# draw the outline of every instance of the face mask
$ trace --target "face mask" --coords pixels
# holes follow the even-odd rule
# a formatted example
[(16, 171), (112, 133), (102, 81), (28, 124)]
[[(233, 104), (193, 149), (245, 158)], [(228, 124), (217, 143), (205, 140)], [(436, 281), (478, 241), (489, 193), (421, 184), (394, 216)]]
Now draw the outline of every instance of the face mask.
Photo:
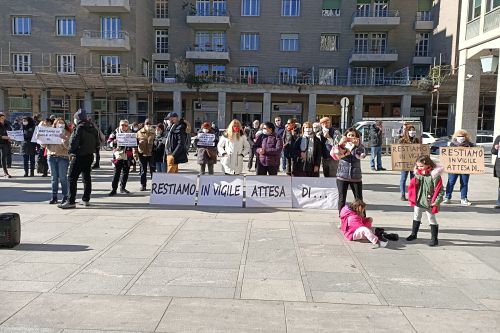
[(24, 126), (28, 125), (28, 122), (26, 121), (24, 121), (22, 122)]
[(267, 129), (263, 129), (262, 132), (264, 135), (269, 135), (269, 131)]
[(304, 135), (309, 136), (312, 134), (313, 130), (312, 128), (305, 128), (304, 131)]
[(289, 131), (293, 130), (295, 127), (296, 126), (292, 124), (288, 124), (287, 127)]
[(416, 133), (416, 131), (409, 131), (409, 136), (411, 137), (415, 137)]
[(460, 136), (456, 138), (457, 140), (457, 142), (461, 143), (465, 142), (465, 137), (462, 137)]
[(74, 124), (77, 125), (78, 123), (78, 119), (75, 118), (74, 120)]
[(427, 175), (429, 172), (429, 170), (427, 169), (419, 169), (417, 170), (420, 175)]
[(134, 127), (133, 129), (134, 131), (138, 131), (138, 127)]
[(66, 126), (63, 124), (57, 124), (57, 128), (63, 128)]
[(209, 131), (209, 129), (205, 128), (203, 128), (202, 131), (204, 133), (208, 133)]
[(236, 126), (233, 126), (232, 129), (233, 129), (233, 133), (236, 133), (240, 131), (240, 127)]

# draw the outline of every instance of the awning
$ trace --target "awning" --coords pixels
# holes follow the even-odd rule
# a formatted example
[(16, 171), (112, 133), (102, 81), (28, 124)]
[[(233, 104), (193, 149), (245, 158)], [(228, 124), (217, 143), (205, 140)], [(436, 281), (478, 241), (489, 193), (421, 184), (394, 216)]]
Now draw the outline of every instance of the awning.
[(342, 0), (323, 0), (323, 10), (327, 10), (340, 9), (341, 7)]
[(433, 8), (432, 7), (433, 0), (418, 0), (418, 11), (429, 11)]

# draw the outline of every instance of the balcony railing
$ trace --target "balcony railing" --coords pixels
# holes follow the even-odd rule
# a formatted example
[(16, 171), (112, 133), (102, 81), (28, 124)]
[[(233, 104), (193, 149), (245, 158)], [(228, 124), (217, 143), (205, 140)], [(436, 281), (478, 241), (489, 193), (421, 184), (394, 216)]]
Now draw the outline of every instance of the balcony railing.
[(90, 39), (124, 39), (128, 37), (128, 33), (124, 31), (93, 31), (85, 30), (82, 37)]
[(469, 39), (475, 37), (479, 35), (480, 27), (480, 20), (481, 19), (477, 18), (476, 19), (467, 23), (466, 28), (466, 39)]
[(484, 21), (484, 25), (483, 32), (487, 32), (500, 27), (500, 7), (499, 7), (494, 10), (485, 14)]
[(385, 10), (375, 10), (371, 11), (363, 10), (356, 10), (353, 16), (356, 17), (399, 17), (401, 13), (397, 10), (387, 10), (383, 9)]
[(128, 33), (124, 31), (84, 31), (81, 40), (81, 46), (84, 47), (95, 50), (110, 51), (130, 51), (130, 42)]
[(386, 47), (376, 47), (372, 48), (368, 47), (357, 47), (352, 50), (352, 54), (397, 54), (397, 51), (393, 49), (389, 49)]
[(226, 9), (197, 9), (199, 10), (194, 10), (190, 12), (189, 11), (189, 16), (229, 16), (229, 11)]
[(417, 12), (416, 19), (418, 21), (433, 21), (433, 19), (432, 15), (430, 11), (419, 11), (421, 12)]
[(204, 45), (199, 44), (195, 44), (192, 46), (188, 47), (187, 51), (204, 52), (229, 52), (229, 48), (226, 45), (222, 44), (202, 44)]

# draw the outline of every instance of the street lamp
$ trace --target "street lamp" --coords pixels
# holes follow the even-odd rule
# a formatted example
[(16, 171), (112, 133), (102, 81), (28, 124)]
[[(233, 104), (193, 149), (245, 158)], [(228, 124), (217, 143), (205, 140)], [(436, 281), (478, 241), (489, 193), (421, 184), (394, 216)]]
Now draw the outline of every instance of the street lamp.
[(482, 70), (483, 73), (492, 73), (496, 72), (498, 66), (499, 58), (498, 56), (492, 55), (488, 55), (486, 56), (481, 56), (480, 58)]

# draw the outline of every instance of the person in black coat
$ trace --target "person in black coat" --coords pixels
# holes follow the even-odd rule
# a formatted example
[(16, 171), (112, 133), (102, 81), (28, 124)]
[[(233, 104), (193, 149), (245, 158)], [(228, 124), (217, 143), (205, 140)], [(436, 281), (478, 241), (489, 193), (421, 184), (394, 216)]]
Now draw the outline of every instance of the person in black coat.
[(166, 133), (166, 137), (165, 150), (167, 166), (167, 173), (178, 173), (178, 164), (184, 163), (188, 163), (188, 152), (186, 146), (187, 132), (186, 134), (187, 125), (184, 119), (179, 119), (177, 113), (171, 111), (167, 116), (171, 123), (171, 125), (167, 128)]
[(500, 209), (500, 158), (498, 155), (500, 154), (500, 135), (498, 135), (494, 141), (494, 143), (491, 152), (492, 154), (497, 155), (497, 158), (495, 159), (494, 170), (494, 177), (498, 178), (499, 182), (498, 194), (497, 203), (494, 207), (496, 209)]
[(318, 137), (314, 133), (312, 123), (308, 122), (305, 122), (302, 127), (302, 135), (294, 143), (292, 153), (293, 176), (298, 177), (319, 177), (319, 171), (321, 163), (322, 151), (321, 143)]
[[(382, 121), (378, 120), (370, 127), (369, 136), (369, 141), (371, 149), (370, 164), (372, 171), (383, 171), (387, 170), (382, 166), (382, 152), (383, 132), (383, 128)], [(376, 160), (376, 165), (375, 164), (375, 158)]]
[[(214, 166), (217, 162), (217, 146), (219, 138), (211, 127), (211, 126), (208, 122), (204, 122), (201, 126), (201, 128), (196, 138), (194, 143), (197, 150), (197, 161), (200, 166), (200, 174), (204, 176), (207, 166), (208, 168), (208, 173), (213, 176), (214, 172)], [(208, 140), (199, 140), (205, 136), (209, 139)], [(209, 140), (212, 138), (214, 140)]]
[(7, 178), (11, 178), (11, 177), (8, 171), (8, 159), (10, 148), (10, 140), (7, 134), (7, 131), (11, 131), (12, 129), (10, 125), (7, 121), (4, 113), (0, 112), (0, 163), (3, 169), (4, 174), (3, 177)]
[(164, 157), (165, 155), (165, 127), (163, 123), (158, 123), (156, 129), (156, 135), (153, 146), (153, 157), (155, 164), (155, 171), (161, 173), (165, 173), (166, 169), (166, 165)]
[(282, 161), (282, 168), (284, 172), (285, 170), (287, 175), (292, 175), (292, 153), (295, 142), (300, 135), (299, 129), (297, 127), (295, 119), (288, 119), (283, 136), (283, 151), (284, 161)]
[(21, 154), (23, 155), (24, 169), (24, 177), (34, 176), (35, 168), (36, 143), (31, 142), (35, 131), (36, 125), (34, 119), (31, 117), (23, 117), (22, 122), (22, 127), (24, 138), (24, 140), (21, 145)]

